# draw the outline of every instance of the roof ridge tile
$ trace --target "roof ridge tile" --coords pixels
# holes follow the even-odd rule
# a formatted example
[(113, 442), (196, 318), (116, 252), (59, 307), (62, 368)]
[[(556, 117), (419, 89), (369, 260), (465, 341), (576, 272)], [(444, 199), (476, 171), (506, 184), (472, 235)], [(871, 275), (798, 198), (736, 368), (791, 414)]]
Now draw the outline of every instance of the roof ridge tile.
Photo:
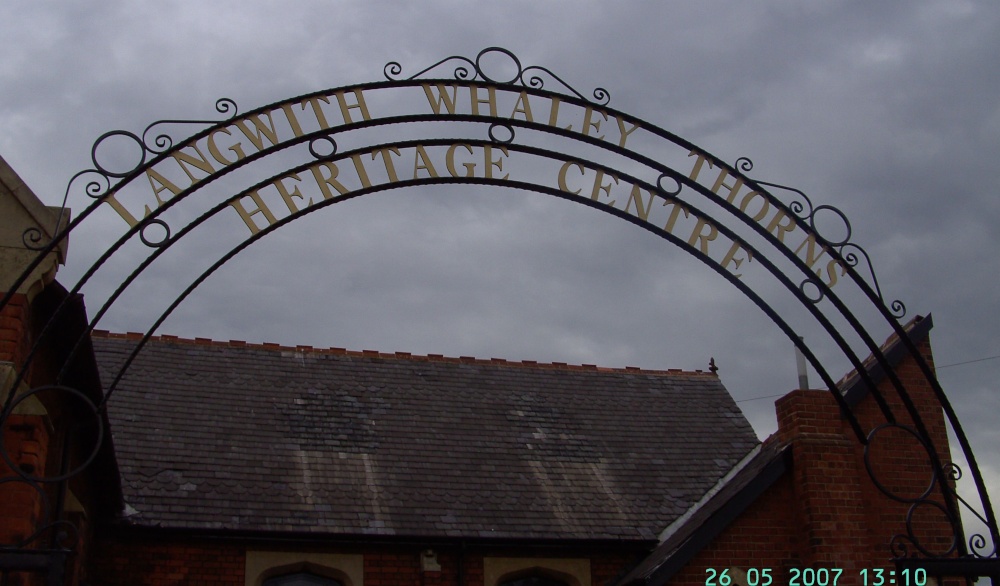
[[(572, 364), (560, 361), (544, 362), (533, 360), (512, 360), (494, 357), (490, 358), (480, 358), (464, 355), (456, 357), (451, 357), (435, 353), (423, 355), (400, 351), (388, 352), (366, 349), (362, 350), (351, 350), (341, 347), (315, 347), (311, 345), (301, 345), (290, 346), (272, 342), (255, 343), (242, 340), (215, 340), (203, 337), (187, 338), (169, 334), (161, 334), (149, 337), (151, 342), (162, 342), (174, 344), (185, 344), (223, 348), (231, 348), (343, 356), (354, 358), (373, 358), (428, 362), (439, 362), (457, 364), (472, 364), (521, 368), (628, 374), (663, 375), (681, 375), (718, 378), (715, 373), (698, 370), (687, 370), (675, 368), (661, 369), (645, 369), (637, 366), (611, 367), (592, 364)], [(146, 335), (138, 332), (119, 333), (96, 329), (90, 333), (95, 338), (140, 340)]]

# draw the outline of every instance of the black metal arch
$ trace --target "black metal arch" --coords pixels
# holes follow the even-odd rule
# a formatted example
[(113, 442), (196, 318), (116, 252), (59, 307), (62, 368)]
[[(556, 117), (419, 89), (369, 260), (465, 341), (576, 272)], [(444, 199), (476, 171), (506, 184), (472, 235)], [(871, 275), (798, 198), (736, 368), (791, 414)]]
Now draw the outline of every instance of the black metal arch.
[[(478, 147), (499, 147), (539, 159), (559, 161), (615, 175), (665, 201), (680, 202), (697, 217), (714, 220), (718, 217), (687, 200), (674, 199), (682, 192), (694, 194), (723, 212), (727, 220), (752, 232), (754, 243), (742, 237), (727, 224), (716, 222), (717, 231), (753, 255), (753, 259), (801, 304), (842, 352), (868, 386), (887, 423), (915, 436), (927, 449), (932, 480), (946, 497), (943, 511), (953, 528), (954, 540), (947, 552), (925, 550), (907, 518), (908, 534), (891, 538), (892, 553), (899, 558), (918, 553), (930, 559), (953, 555), (996, 561), (996, 547), (984, 554), (985, 537), (973, 534), (967, 549), (952, 486), (954, 464), (944, 464), (914, 404), (879, 345), (844, 300), (775, 234), (702, 184), (651, 156), (599, 139), (550, 124), (495, 116), (437, 112), (365, 119), (296, 135), (234, 161), (179, 192), (133, 225), (97, 259), (70, 291), (75, 294), (136, 235), (151, 251), (97, 311), (69, 355), (79, 352), (93, 329), (121, 295), (161, 254), (238, 199), (291, 173), (301, 173), (319, 162), (336, 162), (384, 148), (440, 147), (460, 143)], [(264, 106), (238, 117), (235, 103), (227, 99), (217, 101), (217, 111), (232, 116), (220, 121), (169, 120), (152, 123), (140, 136), (127, 131), (113, 131), (101, 136), (92, 147), (93, 169), (82, 171), (70, 179), (66, 197), (82, 177), (93, 176), (83, 189), (94, 201), (47, 244), (36, 231), (24, 233), (24, 244), (39, 254), (0, 302), (0, 310), (50, 251), (106, 202), (157, 165), (231, 123), (275, 111), (284, 104), (300, 103), (341, 92), (415, 87), (430, 83), (445, 83), (459, 87), (487, 84), (498, 91), (518, 92), (583, 108), (596, 108), (674, 146), (712, 156), (686, 140), (635, 117), (609, 107), (610, 93), (598, 87), (591, 102), (545, 67), (524, 67), (511, 51), (490, 47), (473, 59), (450, 57), (404, 79), (398, 63), (388, 63), (384, 70), (387, 80), (320, 91)], [(844, 269), (844, 273), (891, 327), (932, 386), (967, 459), (980, 496), (982, 514), (964, 503), (987, 527), (994, 544), (1000, 542), (996, 519), (980, 472), (961, 425), (930, 368), (899, 322), (906, 310), (899, 300), (886, 304), (867, 253), (851, 241), (851, 226), (845, 215), (831, 206), (813, 204), (801, 191), (747, 177), (753, 163), (742, 158), (732, 167), (713, 157), (716, 166), (760, 194), (769, 204), (792, 218)], [(102, 411), (131, 362), (169, 314), (220, 267), (249, 246), (299, 218), (325, 207), (363, 195), (427, 184), (495, 185), (554, 196), (604, 211), (650, 231), (699, 259), (729, 282), (761, 309), (806, 357), (833, 395), (860, 443), (868, 446), (883, 426), (866, 433), (844, 401), (837, 384), (798, 333), (757, 292), (684, 239), (609, 204), (580, 197), (549, 185), (509, 179), (477, 177), (429, 177), (380, 183), (321, 201), (270, 223), (221, 256), (183, 291), (149, 328), (99, 403), (92, 405), (96, 413)], [(298, 145), (306, 145), (313, 160), (275, 174), (220, 202), (174, 233), (162, 215), (223, 177), (258, 160)], [(359, 130), (422, 122), (458, 123), (479, 130), (478, 138), (430, 139), (374, 144), (339, 153), (336, 138)], [(554, 150), (523, 144), (516, 140), (521, 129), (572, 141), (622, 158), (650, 171), (657, 179), (651, 182), (620, 168)], [(881, 366), (914, 426), (902, 425), (845, 336), (818, 306), (825, 300)], [(125, 137), (141, 149), (140, 161), (132, 170), (111, 170), (99, 161), (100, 147), (107, 139)], [(53, 322), (48, 322), (16, 373), (16, 380), (4, 402), (0, 427), (12, 412), (16, 391), (46, 338), (54, 333)], [(847, 235), (840, 239), (825, 238), (814, 222), (818, 213), (834, 213), (845, 223)], [(208, 125), (176, 146), (169, 134), (152, 132), (159, 124)], [(484, 69), (484, 59), (499, 56), (510, 59), (517, 74), (499, 81)], [(4, 449), (0, 452), (20, 477), (0, 481), (31, 484), (65, 478), (44, 478), (19, 471)], [(920, 506), (943, 507), (929, 498), (930, 490), (911, 502), (910, 515)], [(422, 77), (451, 63), (457, 63), (452, 78)], [(880, 483), (869, 467), (874, 484), (891, 499), (901, 499)], [(546, 76), (562, 86), (562, 92), (545, 89)], [(794, 192), (796, 199), (786, 204), (775, 192)], [(146, 232), (153, 225), (166, 233), (158, 240)], [(790, 275), (776, 264), (780, 261), (794, 268)], [(857, 271), (863, 257), (869, 276)], [(59, 374), (57, 384), (64, 379), (69, 359)], [(668, 179), (675, 187), (663, 187)]]

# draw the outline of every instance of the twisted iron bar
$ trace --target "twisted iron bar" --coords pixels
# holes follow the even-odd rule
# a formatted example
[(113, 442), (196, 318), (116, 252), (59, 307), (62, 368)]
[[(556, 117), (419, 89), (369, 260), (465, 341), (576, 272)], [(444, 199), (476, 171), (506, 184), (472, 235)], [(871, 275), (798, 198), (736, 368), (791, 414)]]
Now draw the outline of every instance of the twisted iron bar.
[[(567, 91), (581, 100), (593, 101), (602, 106), (609, 105), (611, 97), (609, 91), (599, 86), (593, 90), (593, 100), (589, 99), (549, 69), (534, 65), (525, 67), (513, 52), (500, 47), (489, 47), (479, 52), (474, 60), (461, 56), (448, 57), (408, 77), (402, 77), (402, 67), (398, 62), (392, 61), (386, 64), (383, 69), (384, 76), (390, 81), (407, 80), (415, 80), (450, 61), (458, 62), (452, 74), (455, 79), (466, 81), (481, 80), (490, 83), (509, 85), (519, 85), (536, 89), (545, 89), (545, 79), (534, 72), (538, 72), (556, 81)], [(497, 79), (488, 74), (483, 66), (484, 57), (498, 54), (504, 56), (512, 62), (516, 69), (516, 73), (508, 79)]]

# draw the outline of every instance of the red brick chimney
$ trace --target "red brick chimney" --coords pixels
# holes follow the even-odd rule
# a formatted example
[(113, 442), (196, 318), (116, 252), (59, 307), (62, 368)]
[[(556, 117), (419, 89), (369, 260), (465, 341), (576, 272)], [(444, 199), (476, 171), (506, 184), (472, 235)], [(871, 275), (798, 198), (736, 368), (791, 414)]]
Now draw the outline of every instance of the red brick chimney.
[[(795, 513), (803, 532), (800, 556), (804, 566), (838, 568), (855, 573), (864, 568), (886, 567), (893, 556), (889, 541), (895, 535), (907, 535), (906, 517), (912, 503), (901, 503), (887, 496), (874, 482), (868, 468), (880, 484), (894, 494), (913, 501), (929, 490), (926, 503), (916, 507), (913, 518), (914, 536), (925, 549), (944, 554), (952, 543), (953, 529), (942, 512), (946, 501), (938, 484), (933, 484), (934, 474), (928, 452), (916, 435), (902, 428), (917, 428), (890, 380), (878, 367), (869, 371), (900, 426), (879, 427), (887, 423), (873, 395), (855, 374), (844, 378), (841, 388), (852, 412), (871, 439), (867, 451), (860, 443), (829, 390), (796, 390), (776, 401), (778, 423), (777, 440), (792, 447)], [(944, 416), (931, 385), (902, 343), (893, 335), (882, 348), (917, 409), (943, 465), (951, 461)], [(906, 327), (924, 359), (933, 367), (929, 338), (930, 318), (917, 318)], [(904, 538), (896, 541), (914, 553), (913, 543)]]

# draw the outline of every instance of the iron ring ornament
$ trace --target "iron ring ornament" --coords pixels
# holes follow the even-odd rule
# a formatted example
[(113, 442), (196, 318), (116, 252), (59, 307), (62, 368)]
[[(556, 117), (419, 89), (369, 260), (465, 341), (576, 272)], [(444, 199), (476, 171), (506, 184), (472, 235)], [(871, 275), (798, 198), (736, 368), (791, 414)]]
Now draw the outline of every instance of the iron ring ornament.
[[(334, 136), (330, 135), (326, 135), (317, 137), (309, 141), (308, 146), (309, 153), (317, 160), (327, 160), (335, 156), (338, 151), (338, 144)], [(325, 155), (322, 151), (329, 151)]]
[[(656, 184), (661, 193), (667, 196), (676, 196), (680, 194), (683, 189), (683, 184), (677, 174), (672, 172), (665, 172), (658, 177)], [(673, 181), (674, 185), (672, 188), (665, 188), (662, 181), (667, 180)]]
[[(515, 136), (515, 130), (512, 125), (500, 123), (492, 123), (488, 129), (488, 134), (489, 138), (493, 143), (503, 145), (508, 145), (513, 143)], [(506, 133), (506, 139), (497, 133), (498, 129), (502, 129), (503, 133)]]
[[(963, 474), (954, 464), (940, 465), (932, 446), (926, 442), (919, 418), (915, 419), (915, 428), (900, 426), (882, 401), (878, 390), (872, 389), (889, 423), (875, 428), (865, 437), (860, 429), (855, 430), (864, 446), (866, 470), (878, 489), (890, 499), (911, 505), (906, 517), (906, 534), (895, 535), (889, 541), (890, 548), (897, 557), (920, 555), (931, 557), (953, 554), (958, 549), (965, 549), (956, 512), (930, 499), (936, 485), (947, 491), (949, 481), (953, 483)], [(83, 178), (87, 179), (84, 191), (94, 202), (48, 242), (38, 229), (27, 229), (21, 237), (26, 247), (40, 252), (38, 258), (25, 272), (19, 284), (51, 249), (93, 211), (115, 194), (121, 185), (130, 183), (159, 161), (166, 160), (185, 145), (189, 145), (209, 131), (223, 129), (226, 122), (237, 120), (238, 109), (234, 101), (224, 98), (216, 101), (216, 111), (225, 116), (222, 120), (163, 120), (149, 124), (140, 135), (124, 130), (112, 130), (98, 138), (91, 150), (92, 168), (77, 173), (68, 182), (63, 208), (73, 187)], [(552, 96), (590, 111), (599, 106), (604, 114), (616, 115), (624, 133), (626, 120), (659, 138), (681, 145), (690, 144), (659, 128), (609, 108), (610, 94), (600, 86), (593, 91), (593, 99), (587, 98), (550, 70), (537, 66), (525, 66), (513, 52), (499, 47), (489, 47), (479, 52), (474, 59), (460, 56), (448, 57), (412, 75), (404, 77), (402, 65), (393, 61), (384, 65), (383, 72), (388, 81), (352, 86), (366, 90), (384, 87), (419, 87), (422, 80), (442, 81), (436, 72), (449, 69), (453, 79), (463, 82), (482, 82), (506, 91), (520, 91), (521, 95)], [(897, 321), (905, 315), (905, 307), (898, 299), (886, 305), (871, 259), (865, 250), (851, 241), (853, 231), (846, 214), (831, 205), (816, 205), (800, 190), (774, 183), (753, 180), (747, 176), (755, 167), (750, 159), (742, 156), (732, 168), (742, 181), (755, 189), (773, 205), (787, 211), (844, 265), (851, 279), (865, 292), (904, 342), (908, 342)], [(216, 176), (209, 176), (186, 189), (130, 226), (130, 230), (109, 248), (71, 291), (75, 295), (102, 264), (135, 235), (153, 252), (123, 282), (92, 320), (84, 336), (90, 332), (126, 287), (162, 253), (208, 218), (232, 202), (224, 202), (173, 233), (161, 216), (171, 205), (215, 181)], [(880, 481), (869, 457), (870, 450), (891, 427), (916, 438), (927, 454), (931, 473), (928, 488), (915, 496), (898, 495)], [(826, 298), (864, 341), (878, 361), (885, 362), (878, 346), (830, 288), (810, 271), (805, 269), (805, 280), (791, 280), (785, 275), (775, 275), (788, 279), (786, 286), (820, 321), (817, 305)], [(655, 171), (655, 180), (647, 188), (651, 195), (669, 201), (689, 189), (708, 196), (707, 190), (697, 187), (687, 175), (625, 148), (625, 133), (619, 145), (603, 147), (609, 152), (626, 157)], [(462, 122), (488, 122), (488, 140), (477, 139), (468, 143), (501, 145), (503, 150), (516, 150), (515, 139), (520, 128), (545, 131), (558, 136), (571, 136), (569, 129), (527, 121), (507, 119), (493, 115), (471, 120), (469, 116), (452, 118)], [(365, 127), (362, 123), (353, 126), (346, 123), (343, 129), (328, 129), (298, 136), (279, 147), (305, 143), (314, 162), (329, 163), (343, 156), (360, 156), (360, 149), (341, 154), (336, 138), (339, 132)], [(942, 512), (954, 530), (952, 543), (945, 553), (930, 551), (915, 533), (914, 514), (930, 509)], [(175, 306), (218, 267), (258, 238), (267, 235), (294, 218), (290, 216), (273, 223), (226, 254), (209, 270), (198, 277), (147, 332), (146, 340)], [(970, 456), (970, 470), (979, 490), (985, 518), (956, 494), (952, 495), (986, 524), (995, 542), (998, 531), (978, 467)], [(96, 450), (80, 465), (53, 478), (36, 478), (19, 471), (16, 477), (0, 479), (0, 485), (9, 482), (62, 482), (83, 470), (96, 456)], [(131, 360), (129, 358), (99, 405), (88, 400), (85, 412), (94, 415), (103, 438), (104, 429), (99, 415)], [(104, 148), (112, 146), (112, 142), (125, 144), (129, 153), (126, 163), (119, 167), (103, 156)], [(208, 127), (178, 142), (158, 128), (173, 125)], [(968, 544), (973, 556), (994, 558), (996, 547), (986, 554), (987, 538), (975, 533)], [(757, 303), (797, 345), (802, 344), (770, 305)], [(841, 340), (840, 332), (828, 322), (822, 322), (825, 329), (837, 342), (856, 366), (863, 366)], [(228, 164), (218, 177), (270, 153), (262, 151)], [(802, 348), (834, 394), (836, 384), (825, 373), (814, 354), (807, 348)], [(390, 118), (366, 126), (434, 120), (433, 116), (415, 117), (410, 119)], [(954, 428), (958, 423), (938, 386), (935, 390)], [(755, 293), (735, 278), (719, 272), (749, 297)], [(81, 392), (61, 384), (48, 387), (82, 397)], [(3, 423), (12, 408), (12, 392), (3, 405)], [(972, 456), (967, 441), (959, 427), (958, 434), (963, 451)], [(772, 245), (775, 237), (762, 231), (760, 226), (750, 226)], [(891, 382), (907, 401), (904, 386), (890, 374)], [(18, 374), (18, 383), (34, 355), (32, 350)], [(568, 159), (567, 164), (599, 166), (582, 159)], [(323, 206), (345, 200), (356, 194), (343, 196), (324, 202)], [(243, 115), (244, 120), (267, 110), (262, 108)], [(393, 187), (369, 186), (371, 194)], [(547, 80), (554, 80), (557, 91), (546, 87)], [(10, 299), (9, 292), (0, 302), (1, 309)], [(308, 164), (287, 172), (304, 172)], [(916, 349), (911, 347), (911, 355), (922, 361)], [(295, 99), (309, 99), (322, 94), (315, 93)], [(616, 213), (621, 217), (640, 225), (624, 213)], [(12, 465), (10, 456), (3, 451), (2, 458)], [(535, 187), (537, 192), (563, 195)], [(73, 351), (74, 355), (80, 349), (82, 337)], [(519, 146), (521, 152), (530, 152), (530, 147)], [(519, 182), (516, 187), (526, 189), (531, 187)], [(667, 239), (681, 247), (683, 241)], [(488, 183), (470, 179), (464, 183)], [(773, 267), (764, 257), (760, 263)], [(422, 144), (430, 145), (435, 140), (427, 139)], [(779, 198), (775, 192), (792, 195)], [(595, 203), (584, 201), (586, 205), (597, 208)], [(831, 222), (837, 233), (830, 232)], [(28, 393), (39, 393), (44, 387)], [(629, 175), (621, 170), (620, 177)], [(865, 269), (863, 276), (857, 269)]]

